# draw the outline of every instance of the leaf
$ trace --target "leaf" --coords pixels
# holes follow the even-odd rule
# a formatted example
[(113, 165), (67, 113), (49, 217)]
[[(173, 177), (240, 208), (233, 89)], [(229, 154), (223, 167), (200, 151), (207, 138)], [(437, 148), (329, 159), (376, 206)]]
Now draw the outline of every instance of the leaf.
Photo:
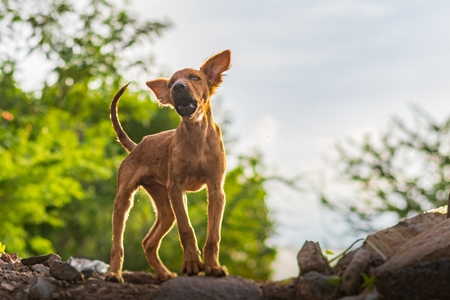
[(339, 286), (340, 285), (342, 281), (342, 277), (338, 276), (331, 276), (329, 279), (329, 283), (333, 285)]
[(370, 276), (364, 273), (362, 274), (363, 280), (363, 282), (361, 286), (363, 288), (369, 287), (372, 288), (375, 286), (375, 277), (374, 275), (370, 275)]

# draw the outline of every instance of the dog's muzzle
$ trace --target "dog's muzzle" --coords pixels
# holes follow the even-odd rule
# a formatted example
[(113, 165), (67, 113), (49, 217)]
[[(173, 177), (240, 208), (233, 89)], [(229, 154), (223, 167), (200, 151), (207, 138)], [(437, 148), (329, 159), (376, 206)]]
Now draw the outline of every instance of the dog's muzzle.
[(197, 107), (197, 103), (191, 96), (187, 87), (185, 83), (181, 82), (177, 82), (172, 88), (172, 93), (175, 106), (175, 109), (179, 115), (183, 117), (190, 116), (195, 113)]

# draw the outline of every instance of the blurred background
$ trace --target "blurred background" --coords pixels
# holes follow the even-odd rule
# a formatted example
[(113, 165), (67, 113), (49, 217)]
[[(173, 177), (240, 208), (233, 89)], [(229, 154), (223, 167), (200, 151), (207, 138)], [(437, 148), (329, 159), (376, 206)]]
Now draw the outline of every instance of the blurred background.
[[(71, 256), (101, 259), (108, 262), (111, 239), (111, 215), (116, 186), (117, 169), (126, 154), (117, 142), (109, 120), (109, 102), (117, 90), (128, 81), (134, 81), (120, 103), (119, 112), (122, 125), (136, 143), (145, 135), (177, 127), (180, 118), (169, 108), (160, 109), (145, 85), (146, 80), (162, 76), (169, 77), (176, 70), (187, 67), (198, 68), (206, 58), (225, 49), (232, 49), (233, 65), (215, 97), (213, 106), (216, 120), (224, 130), (229, 164), (226, 184), (227, 204), (222, 230), (221, 260), (232, 274), (259, 279), (280, 279), (297, 275), (296, 254), (306, 240), (319, 241), (323, 249), (342, 250), (359, 238), (419, 212), (446, 204), (450, 178), (450, 110), (448, 99), (450, 91), (450, 3), (443, 1), (264, 1), (172, 1), (68, 0), (46, 1), (5, 0), (0, 3), (0, 238), (8, 252), (18, 252), (21, 257), (54, 252), (66, 259)], [(153, 210), (145, 191), (138, 191), (127, 227), (125, 241), (125, 269), (149, 270), (140, 243), (154, 221)], [(202, 193), (188, 194), (190, 215), (202, 248), (206, 232), (206, 195)], [(160, 255), (170, 269), (180, 270), (182, 256), (175, 227), (163, 242)]]

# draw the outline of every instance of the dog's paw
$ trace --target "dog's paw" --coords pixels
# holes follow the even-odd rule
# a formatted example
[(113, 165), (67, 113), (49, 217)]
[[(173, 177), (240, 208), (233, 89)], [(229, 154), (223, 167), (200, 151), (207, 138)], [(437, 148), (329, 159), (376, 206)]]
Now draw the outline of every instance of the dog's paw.
[(228, 275), (228, 271), (226, 267), (227, 266), (214, 266), (208, 267), (210, 266), (205, 266), (205, 274), (206, 276), (217, 277), (224, 277)]
[(105, 280), (106, 281), (113, 282), (122, 283), (124, 282), (123, 278), (120, 274), (112, 273), (114, 272), (110, 272), (106, 275)]
[(177, 274), (169, 271), (168, 272), (164, 272), (164, 273), (157, 274), (158, 279), (163, 282), (174, 278), (177, 277)]
[(196, 260), (188, 261), (184, 261), (183, 264), (182, 273), (187, 274), (188, 276), (192, 276), (199, 275), (197, 274), (204, 270), (204, 266), (201, 260), (197, 259)]

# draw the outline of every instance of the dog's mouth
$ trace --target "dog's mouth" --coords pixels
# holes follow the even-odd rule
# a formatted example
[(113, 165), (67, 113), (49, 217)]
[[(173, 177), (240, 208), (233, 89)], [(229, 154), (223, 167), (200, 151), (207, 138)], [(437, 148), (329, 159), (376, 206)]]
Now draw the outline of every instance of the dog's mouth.
[(195, 112), (197, 108), (197, 102), (190, 99), (181, 99), (180, 101), (176, 101), (176, 103), (175, 108), (178, 114), (183, 117), (188, 116), (190, 116), (195, 113)]

